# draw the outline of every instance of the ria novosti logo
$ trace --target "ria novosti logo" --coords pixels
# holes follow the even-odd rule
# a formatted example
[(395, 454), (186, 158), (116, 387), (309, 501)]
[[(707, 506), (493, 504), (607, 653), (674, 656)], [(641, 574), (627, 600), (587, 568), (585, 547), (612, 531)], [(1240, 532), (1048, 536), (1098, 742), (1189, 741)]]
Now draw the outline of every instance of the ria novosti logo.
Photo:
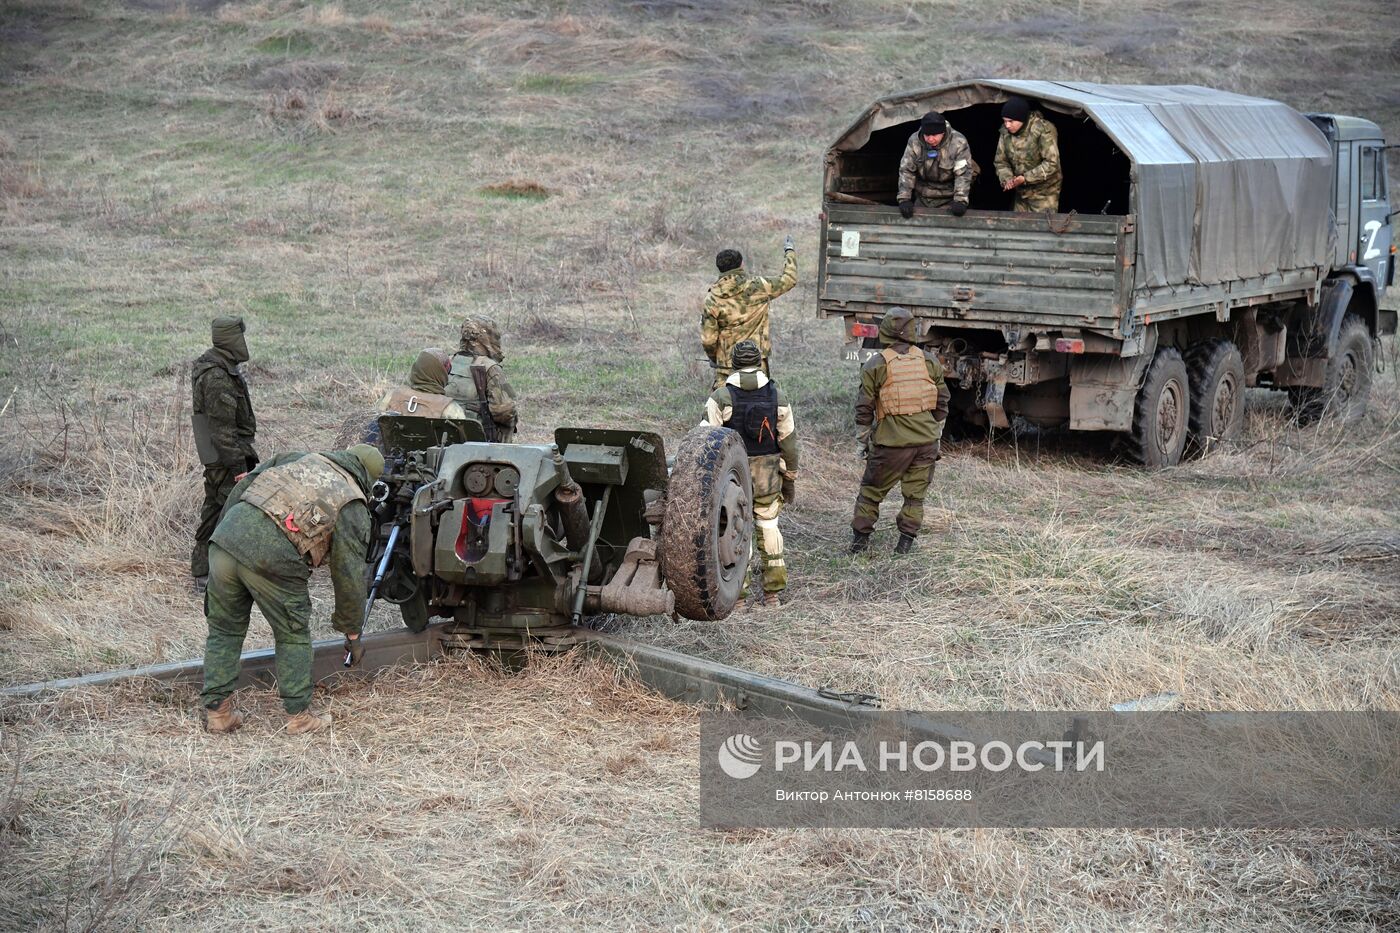
[(745, 779), (751, 777), (761, 769), (761, 743), (745, 732), (730, 736), (720, 747), (717, 756), (722, 771), (732, 779)]

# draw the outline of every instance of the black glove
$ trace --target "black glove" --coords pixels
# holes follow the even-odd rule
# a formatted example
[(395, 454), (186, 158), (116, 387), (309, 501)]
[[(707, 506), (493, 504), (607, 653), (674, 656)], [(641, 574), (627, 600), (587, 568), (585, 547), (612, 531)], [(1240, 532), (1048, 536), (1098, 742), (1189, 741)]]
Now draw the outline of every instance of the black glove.
[(786, 476), (782, 479), (781, 488), (781, 494), (786, 505), (792, 505), (795, 501), (795, 478)]
[(901, 215), (905, 218), (911, 218), (914, 212), (914, 205), (912, 200), (908, 200), (899, 202), (899, 208)]
[(260, 462), (256, 455), (245, 457), (245, 468), (244, 472), (251, 472), (257, 467)]
[(359, 667), (364, 654), (363, 637), (359, 637), (352, 640), (347, 635), (344, 646), (345, 655), (344, 666), (347, 668)]
[(968, 208), (967, 203), (960, 201), (953, 201), (950, 208), (950, 211), (953, 216), (963, 216), (966, 212)]

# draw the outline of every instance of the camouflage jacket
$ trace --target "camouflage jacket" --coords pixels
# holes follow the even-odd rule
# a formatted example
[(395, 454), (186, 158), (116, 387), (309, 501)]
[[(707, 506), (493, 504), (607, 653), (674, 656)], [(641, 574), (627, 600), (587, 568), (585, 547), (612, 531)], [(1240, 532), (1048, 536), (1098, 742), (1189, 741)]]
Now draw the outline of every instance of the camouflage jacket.
[(1019, 132), (1013, 135), (1004, 126), (1000, 131), (994, 163), (998, 179), (1002, 185), (1018, 175), (1025, 177), (1025, 188), (1040, 188), (1048, 194), (1052, 187), (1058, 193), (1062, 180), (1056, 128), (1038, 112), (1033, 112)]
[(722, 273), (710, 287), (704, 300), (701, 327), (701, 342), (706, 355), (725, 369), (730, 368), (733, 348), (745, 339), (755, 341), (765, 359), (772, 355), (769, 322), (769, 302), (793, 288), (798, 280), (794, 251), (786, 251), (783, 271), (776, 281), (748, 273), (741, 268)]
[[(218, 349), (210, 348), (192, 364), (192, 407), (196, 433), (205, 429), (213, 451), (201, 450), (201, 462), (208, 466), (221, 466), (241, 472), (247, 469), (250, 460), (255, 463), (258, 457), (254, 445), (256, 423), (247, 384), (237, 365)], [(201, 419), (206, 427), (201, 428)]]
[[(229, 496), (211, 539), (245, 566), (262, 575), (294, 581), (305, 581), (310, 575), (309, 564), (275, 522), (261, 510), (241, 499), (253, 480), (266, 469), (295, 461), (306, 455), (303, 451), (278, 455), (261, 464), (236, 485)], [(367, 591), (366, 563), (371, 531), (370, 515), (364, 502), (355, 500), (342, 507), (337, 518), (326, 563), (334, 586), (334, 607), (331, 623), (336, 630), (347, 634), (360, 632)], [(355, 478), (362, 490), (368, 495), (371, 484), (363, 466), (354, 454), (342, 450), (325, 452), (324, 456)]]
[(917, 195), (920, 199), (969, 201), (972, 184), (979, 170), (973, 158), (966, 138), (949, 124), (940, 146), (932, 150), (917, 131), (910, 136), (899, 164), (898, 202), (911, 200)]
[[(855, 418), (857, 425), (862, 427), (861, 436), (880, 446), (897, 447), (921, 446), (939, 441), (952, 397), (945, 381), (943, 368), (933, 354), (925, 351), (925, 359), (929, 374), (939, 391), (936, 409), (904, 415), (889, 415), (876, 422), (875, 415), (876, 400), (887, 375), (887, 365), (883, 356), (879, 354), (872, 356), (864, 365), (861, 372), (861, 385), (855, 408)], [(894, 348), (902, 353), (908, 352), (909, 344), (893, 344)], [(869, 431), (873, 424), (873, 436)]]
[(471, 370), (474, 366), (485, 368), (487, 389), (486, 408), (496, 428), (498, 441), (508, 441), (515, 431), (518, 416), (515, 396), (507, 381), (500, 363), (486, 356), (471, 356), (459, 353), (452, 357), (452, 367), (444, 393), (458, 401), (472, 420), (481, 420), (481, 402)]
[[(730, 420), (733, 410), (730, 386), (736, 386), (745, 390), (759, 389), (770, 383), (768, 376), (756, 369), (743, 369), (731, 374), (724, 385), (715, 390), (707, 400), (704, 425), (723, 426)], [(777, 386), (777, 438), (784, 473), (794, 479), (798, 469), (799, 448), (792, 408)]]

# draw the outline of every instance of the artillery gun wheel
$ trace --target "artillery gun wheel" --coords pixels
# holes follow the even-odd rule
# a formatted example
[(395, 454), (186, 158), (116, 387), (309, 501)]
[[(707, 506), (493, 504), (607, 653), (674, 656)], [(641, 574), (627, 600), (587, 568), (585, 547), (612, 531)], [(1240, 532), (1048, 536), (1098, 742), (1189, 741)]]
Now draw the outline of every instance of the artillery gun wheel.
[(742, 591), (752, 544), (752, 487), (745, 448), (739, 435), (726, 428), (702, 426), (688, 432), (679, 445), (670, 479), (658, 549), (663, 578), (675, 597), (675, 611), (689, 619), (709, 621), (725, 618), (732, 611)]
[(332, 449), (344, 449), (357, 444), (364, 443), (379, 447), (381, 439), (378, 421), (380, 412), (372, 410), (364, 410), (348, 416), (342, 423), (336, 434)]

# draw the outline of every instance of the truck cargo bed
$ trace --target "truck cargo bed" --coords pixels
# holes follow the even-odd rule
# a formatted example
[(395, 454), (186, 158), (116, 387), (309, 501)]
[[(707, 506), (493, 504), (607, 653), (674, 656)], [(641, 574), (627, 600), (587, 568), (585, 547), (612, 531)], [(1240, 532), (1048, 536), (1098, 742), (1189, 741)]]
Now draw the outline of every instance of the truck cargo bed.
[(866, 310), (879, 313), (892, 304), (906, 305), (921, 315), (966, 322), (1056, 324), (1117, 334), (1131, 280), (1131, 217), (970, 211), (961, 218), (942, 213), (919, 213), (906, 220), (892, 207), (828, 202), (819, 305), (825, 315), (844, 315)]

